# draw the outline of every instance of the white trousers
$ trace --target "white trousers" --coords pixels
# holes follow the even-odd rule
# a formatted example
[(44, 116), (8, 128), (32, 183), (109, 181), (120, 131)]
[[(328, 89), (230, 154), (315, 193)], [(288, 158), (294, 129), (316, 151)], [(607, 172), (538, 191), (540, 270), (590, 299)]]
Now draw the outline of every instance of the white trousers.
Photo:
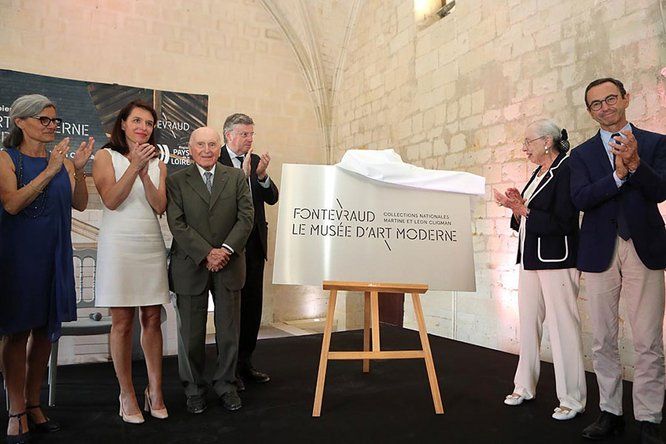
[(622, 415), (622, 369), (618, 347), (619, 309), (620, 295), (625, 300), (636, 356), (633, 389), (634, 417), (640, 421), (661, 422), (665, 380), (663, 340), (664, 302), (664, 271), (647, 269), (638, 256), (631, 240), (626, 241), (618, 237), (615, 253), (609, 270), (599, 273), (583, 273), (593, 331), (593, 362), (599, 388), (601, 410), (617, 415)]
[(536, 393), (536, 387), (540, 371), (540, 350), (544, 318), (548, 323), (555, 375), (557, 396), (561, 405), (578, 412), (584, 411), (586, 403), (586, 386), (580, 329), (580, 318), (576, 302), (578, 293), (580, 273), (575, 268), (551, 270), (524, 270), (521, 264), (519, 279), (519, 292), (518, 299), (520, 330), (520, 346), (519, 361), (514, 380), (514, 391), (528, 399), (533, 398)]

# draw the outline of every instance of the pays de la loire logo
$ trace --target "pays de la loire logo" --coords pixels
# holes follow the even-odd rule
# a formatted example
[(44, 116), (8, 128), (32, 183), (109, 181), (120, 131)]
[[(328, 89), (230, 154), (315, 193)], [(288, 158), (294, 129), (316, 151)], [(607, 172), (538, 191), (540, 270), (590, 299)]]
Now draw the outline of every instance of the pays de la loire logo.
[(157, 148), (159, 149), (159, 156), (160, 160), (164, 162), (165, 164), (169, 164), (169, 163), (171, 156), (170, 149), (168, 145), (164, 144), (157, 144)]

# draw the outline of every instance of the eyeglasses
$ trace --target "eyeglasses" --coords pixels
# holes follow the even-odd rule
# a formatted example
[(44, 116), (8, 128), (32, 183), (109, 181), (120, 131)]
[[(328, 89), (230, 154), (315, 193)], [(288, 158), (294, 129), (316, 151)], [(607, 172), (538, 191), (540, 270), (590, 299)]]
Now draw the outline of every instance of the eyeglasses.
[(608, 105), (611, 106), (617, 103), (618, 99), (618, 95), (613, 94), (608, 96), (605, 99), (592, 101), (588, 106), (589, 109), (593, 111), (597, 111), (601, 109), (604, 102)]
[(530, 140), (529, 139), (525, 139), (523, 142), (523, 147), (526, 148), (532, 142), (541, 139), (542, 139), (546, 136), (541, 136)]
[(48, 127), (51, 123), (55, 123), (56, 126), (58, 126), (62, 123), (62, 119), (60, 118), (52, 118), (45, 116), (32, 116), (29, 118), (32, 118), (40, 121), (40, 122), (43, 126)]
[(247, 138), (249, 136), (254, 137), (255, 133), (256, 132), (238, 132), (234, 131), (236, 134), (243, 138)]

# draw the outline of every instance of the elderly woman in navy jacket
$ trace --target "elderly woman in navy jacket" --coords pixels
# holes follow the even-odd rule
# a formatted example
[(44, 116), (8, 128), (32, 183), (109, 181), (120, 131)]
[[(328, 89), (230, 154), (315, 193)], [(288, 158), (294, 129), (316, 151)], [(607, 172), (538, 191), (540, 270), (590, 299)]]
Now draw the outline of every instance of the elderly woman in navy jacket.
[(535, 398), (540, 369), (540, 349), (543, 322), (547, 315), (559, 405), (551, 416), (558, 420), (567, 420), (584, 411), (586, 402), (586, 387), (580, 331), (580, 320), (576, 301), (579, 287), (579, 273), (576, 269), (576, 255), (578, 243), (579, 216), (570, 199), (570, 172), (567, 153), (569, 146), (566, 130), (562, 130), (550, 120), (539, 120), (526, 128), (523, 151), (531, 162), (538, 165), (521, 194), (516, 188), (510, 188), (503, 194), (494, 189), (496, 203), (512, 210), (511, 227), (519, 233), (519, 245), (517, 261), (520, 265), (518, 302), (520, 326), (520, 344), (519, 361), (514, 380), (514, 391), (503, 400), (505, 404), (514, 406)]

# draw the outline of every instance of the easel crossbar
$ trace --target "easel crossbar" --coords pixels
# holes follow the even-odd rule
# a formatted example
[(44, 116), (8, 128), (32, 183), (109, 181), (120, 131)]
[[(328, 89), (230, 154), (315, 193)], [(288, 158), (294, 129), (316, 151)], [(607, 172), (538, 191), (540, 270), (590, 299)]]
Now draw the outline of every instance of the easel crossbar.
[(421, 350), (404, 350), (399, 351), (390, 351), (368, 352), (328, 352), (328, 360), (351, 360), (374, 359), (425, 359), (425, 352)]

